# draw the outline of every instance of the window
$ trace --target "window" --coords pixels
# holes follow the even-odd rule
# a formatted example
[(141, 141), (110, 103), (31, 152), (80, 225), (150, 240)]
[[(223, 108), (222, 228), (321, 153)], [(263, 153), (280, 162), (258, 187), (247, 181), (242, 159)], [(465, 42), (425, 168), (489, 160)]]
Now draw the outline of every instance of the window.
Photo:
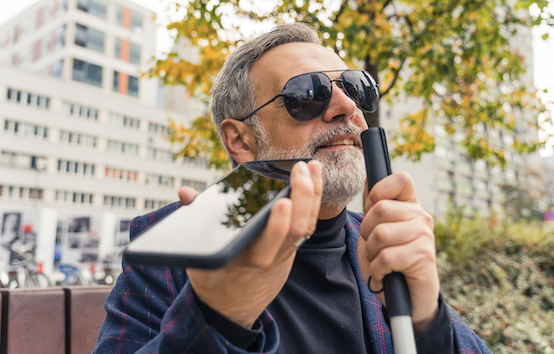
[[(116, 21), (119, 26), (129, 27), (131, 25), (126, 26), (123, 24), (127, 22), (127, 16), (126, 12), (125, 14), (123, 13), (129, 10), (120, 5), (117, 5), (116, 12)], [(125, 21), (124, 19), (125, 16)]]
[(19, 40), (21, 35), (22, 29), (21, 24), (17, 24), (13, 33), (13, 43), (17, 43)]
[(43, 24), (43, 13), (44, 9), (42, 8), (41, 8), (37, 10), (37, 11), (33, 17), (34, 17), (35, 29), (40, 29)]
[(480, 180), (481, 179), (476, 179), (476, 186), (478, 190), (484, 191), (488, 191), (488, 181)]
[(61, 0), (63, 1), (58, 1), (58, 3), (57, 8), (54, 9), (55, 13), (53, 16), (54, 18), (58, 18), (64, 15), (67, 11), (67, 1), (65, 0)]
[(124, 51), (122, 47), (125, 45), (124, 42), (127, 42), (120, 39), (121, 38), (116, 38), (115, 41), (115, 57), (118, 58), (125, 60), (125, 55), (127, 55), (123, 53)]
[(144, 208), (147, 210), (153, 210), (161, 208), (171, 203), (172, 202), (167, 201), (155, 200), (150, 200), (146, 199), (144, 203)]
[(131, 155), (138, 155), (139, 146), (136, 144), (127, 143), (118, 141), (110, 140), (108, 140), (107, 149), (109, 151), (117, 152), (122, 154)]
[(196, 158), (194, 159), (186, 157), (182, 160), (183, 164), (190, 165), (199, 166), (208, 168), (209, 166), (208, 160), (205, 158)]
[(48, 135), (48, 127), (40, 126), (28, 123), (20, 122), (9, 120), (5, 120), (4, 125), (4, 131), (10, 133), (18, 135), (35, 137), (42, 139), (47, 139)]
[(132, 129), (139, 129), (140, 124), (140, 120), (137, 118), (133, 118), (129, 117), (116, 113), (111, 112), (109, 118), (110, 123), (114, 124), (115, 125), (121, 126)]
[(131, 11), (131, 30), (135, 31), (137, 30), (141, 30), (142, 28), (142, 24), (143, 18), (141, 14), (135, 11)]
[(60, 133), (60, 142), (65, 143), (72, 145), (94, 148), (96, 147), (97, 141), (96, 137), (88, 135), (77, 133), (70, 132), (62, 130)]
[(115, 71), (114, 72), (113, 91), (129, 95), (129, 96), (138, 97), (139, 81), (137, 77), (132, 76)]
[(122, 197), (116, 196), (104, 196), (104, 205), (109, 207), (118, 208), (135, 208), (135, 204), (136, 202), (135, 198)]
[(141, 52), (141, 46), (119, 38), (116, 38), (115, 43), (115, 57), (123, 60), (128, 61), (134, 64), (140, 64)]
[(148, 130), (150, 133), (161, 134), (166, 132), (167, 128), (163, 125), (151, 122), (149, 122)]
[(43, 189), (38, 188), (31, 188), (23, 186), (0, 185), (0, 198), (12, 199), (19, 200), (43, 200)]
[(155, 174), (147, 174), (146, 179), (146, 184), (149, 185), (168, 187), (173, 188), (174, 178), (170, 176), (159, 175)]
[(21, 102), (22, 96), (22, 91), (16, 90), (9, 88), (8, 87), (7, 93), (7, 97), (8, 101), (19, 102)]
[(94, 164), (78, 162), (59, 159), (57, 165), (57, 169), (59, 173), (63, 173), (75, 175), (94, 176), (95, 172), (95, 166)]
[(129, 61), (134, 64), (140, 64), (141, 51), (141, 47), (139, 45), (132, 43), (130, 43), (130, 48)]
[(116, 168), (107, 167), (105, 170), (105, 177), (108, 179), (114, 179), (122, 181), (133, 182), (137, 182), (138, 180), (138, 172), (136, 171), (125, 170)]
[(53, 51), (56, 52), (65, 46), (65, 32), (66, 28), (65, 24), (61, 26), (55, 31), (54, 37), (55, 36), (54, 42), (54, 46)]
[(31, 169), (37, 169), (37, 165), (44, 166), (46, 162), (45, 157), (43, 157), (22, 153), (7, 151), (1, 151), (0, 158), (0, 166), (10, 167), (14, 168)]
[(166, 161), (173, 161), (174, 156), (172, 152), (168, 150), (157, 149), (153, 148), (148, 148), (147, 154), (148, 158), (157, 160)]
[(0, 157), (0, 166), (13, 167), (18, 167), (18, 156), (19, 154), (15, 152), (3, 151), (2, 150)]
[(24, 102), (28, 105), (34, 107), (45, 109), (50, 109), (50, 98), (45, 96), (37, 95), (30, 93), (8, 88), (7, 93), (7, 100), (13, 102), (20, 103)]
[(49, 109), (50, 103), (50, 99), (47, 97), (42, 96), (38, 95), (34, 95), (29, 93), (27, 95), (27, 105), (38, 107), (38, 108)]
[(69, 115), (87, 119), (94, 120), (98, 120), (98, 116), (99, 112), (98, 109), (96, 109), (85, 106), (64, 101), (63, 106), (63, 112)]
[(57, 77), (61, 77), (62, 76), (63, 60), (64, 59), (59, 59), (61, 60), (58, 60), (52, 64), (50, 75)]
[(186, 179), (182, 179), (182, 186), (189, 186), (200, 192), (201, 191), (205, 190), (207, 185), (206, 182), (193, 180)]
[(105, 37), (104, 33), (88, 27), (76, 23), (75, 44), (79, 46), (103, 53), (104, 51), (104, 43)]
[(444, 158), (448, 157), (447, 156), (447, 149), (443, 146), (437, 145), (435, 148), (435, 152), (437, 157)]
[(463, 187), (467, 187), (469, 188), (473, 187), (473, 178), (470, 177), (465, 175), (462, 175), (458, 178), (460, 178), (460, 183)]
[(38, 61), (41, 57), (41, 41), (43, 40), (38, 40), (33, 43), (32, 57), (32, 61), (34, 62)]
[(89, 193), (74, 192), (68, 191), (56, 190), (55, 195), (55, 201), (60, 203), (71, 204), (78, 204), (89, 205), (93, 203), (93, 195)]
[(503, 140), (505, 145), (512, 146), (514, 142), (514, 137), (510, 134), (507, 133), (503, 135)]
[(485, 171), (487, 167), (486, 164), (487, 163), (483, 160), (476, 160), (474, 164), (475, 169), (479, 171)]
[(103, 86), (102, 85), (102, 74), (103, 68), (100, 66), (76, 59), (74, 59), (73, 64), (73, 69), (72, 80), (76, 81), (99, 87)]
[(77, 0), (77, 8), (82, 11), (86, 12), (94, 16), (104, 19), (106, 18), (107, 0)]
[(142, 29), (143, 16), (139, 13), (135, 11), (131, 11), (131, 10), (120, 5), (117, 5), (116, 13), (117, 17), (117, 24), (123, 27), (128, 28), (134, 31), (140, 32)]

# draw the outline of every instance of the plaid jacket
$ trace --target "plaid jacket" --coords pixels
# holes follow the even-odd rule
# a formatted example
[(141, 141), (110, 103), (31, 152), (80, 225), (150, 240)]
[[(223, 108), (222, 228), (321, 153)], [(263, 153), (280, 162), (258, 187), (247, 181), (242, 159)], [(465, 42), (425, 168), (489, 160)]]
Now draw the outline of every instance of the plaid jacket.
[[(212, 327), (207, 325), (195, 300), (195, 296), (188, 281), (185, 269), (144, 266), (133, 266), (123, 262), (123, 270), (105, 304), (107, 314), (100, 330), (94, 353), (203, 353), (246, 353), (246, 351), (234, 346)], [(357, 261), (357, 242), (362, 215), (349, 212), (347, 218), (347, 248), (362, 299), (363, 317), (367, 325), (370, 353), (389, 354), (394, 353), (390, 329), (384, 320), (380, 302), (368, 289), (362, 278)], [(453, 327), (454, 339), (459, 354), (491, 353), (478, 336), (464, 324), (462, 320), (449, 309)], [(279, 335), (278, 326), (267, 309), (260, 317), (263, 324), (263, 332), (257, 340), (258, 345), (257, 352), (264, 353), (276, 353), (279, 343)], [(180, 207), (180, 203), (176, 202), (154, 212), (135, 218), (131, 225), (131, 240), (150, 225)]]

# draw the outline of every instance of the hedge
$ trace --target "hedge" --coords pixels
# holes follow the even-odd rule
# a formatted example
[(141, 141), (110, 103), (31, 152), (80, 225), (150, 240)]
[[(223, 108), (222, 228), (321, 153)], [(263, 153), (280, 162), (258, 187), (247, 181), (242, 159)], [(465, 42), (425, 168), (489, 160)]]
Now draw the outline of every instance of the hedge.
[(554, 353), (554, 226), (541, 223), (510, 223), (506, 221), (495, 225), (483, 220), (456, 220), (450, 218), (444, 223), (435, 226), (438, 265), (441, 282), (441, 290), (447, 302), (487, 344), (493, 353)]

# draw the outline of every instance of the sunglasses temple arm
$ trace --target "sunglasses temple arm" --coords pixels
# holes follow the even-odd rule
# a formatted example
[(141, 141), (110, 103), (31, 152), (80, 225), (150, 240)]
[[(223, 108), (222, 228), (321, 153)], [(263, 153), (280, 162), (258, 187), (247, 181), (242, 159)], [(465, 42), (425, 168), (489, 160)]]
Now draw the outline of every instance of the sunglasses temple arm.
[(239, 121), (243, 121), (251, 117), (252, 116), (261, 109), (266, 106), (273, 102), (278, 98), (282, 96), (283, 96), (283, 94), (279, 94), (272, 99), (261, 106), (259, 107), (251, 113), (245, 117), (241, 119), (238, 119)]

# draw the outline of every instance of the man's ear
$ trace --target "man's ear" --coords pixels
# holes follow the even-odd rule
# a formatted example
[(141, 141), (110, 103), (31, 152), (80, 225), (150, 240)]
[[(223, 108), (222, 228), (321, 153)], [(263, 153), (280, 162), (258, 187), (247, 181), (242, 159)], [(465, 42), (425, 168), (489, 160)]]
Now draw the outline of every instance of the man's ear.
[(226, 119), (221, 123), (222, 137), (224, 145), (231, 156), (238, 164), (255, 160), (256, 154), (257, 154), (256, 147), (257, 147), (254, 135), (251, 129), (244, 123), (240, 121), (232, 119)]

